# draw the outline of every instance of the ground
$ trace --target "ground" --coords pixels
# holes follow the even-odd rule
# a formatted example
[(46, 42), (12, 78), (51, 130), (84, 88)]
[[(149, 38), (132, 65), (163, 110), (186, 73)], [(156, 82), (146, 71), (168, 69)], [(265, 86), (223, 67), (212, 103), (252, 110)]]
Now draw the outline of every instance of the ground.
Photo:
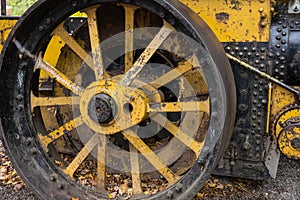
[[(193, 200), (204, 199), (252, 199), (281, 200), (296, 200), (300, 199), (300, 162), (296, 161), (290, 160), (282, 156), (279, 164), (279, 168), (276, 180), (271, 180), (259, 181), (242, 179), (223, 177), (212, 176)], [(22, 181), (17, 175), (5, 153), (0, 141), (0, 200), (38, 200), (38, 199)]]

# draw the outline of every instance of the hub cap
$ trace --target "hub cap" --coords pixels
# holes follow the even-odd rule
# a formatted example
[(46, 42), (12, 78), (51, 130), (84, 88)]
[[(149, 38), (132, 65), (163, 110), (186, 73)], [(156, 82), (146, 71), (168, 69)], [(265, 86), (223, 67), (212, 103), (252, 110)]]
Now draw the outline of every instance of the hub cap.
[(112, 121), (116, 113), (117, 108), (116, 105), (115, 101), (109, 95), (102, 93), (100, 94), (98, 94), (93, 97), (88, 106), (88, 113), (91, 119), (92, 119), (102, 125), (106, 124)]

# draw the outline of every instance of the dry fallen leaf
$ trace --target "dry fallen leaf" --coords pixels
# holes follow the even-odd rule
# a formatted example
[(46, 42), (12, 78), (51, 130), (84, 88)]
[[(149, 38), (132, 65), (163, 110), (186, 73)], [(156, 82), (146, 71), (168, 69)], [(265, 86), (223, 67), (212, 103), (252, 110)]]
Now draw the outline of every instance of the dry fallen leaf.
[(24, 186), (24, 184), (23, 183), (19, 183), (14, 186), (14, 190), (17, 191), (21, 190)]

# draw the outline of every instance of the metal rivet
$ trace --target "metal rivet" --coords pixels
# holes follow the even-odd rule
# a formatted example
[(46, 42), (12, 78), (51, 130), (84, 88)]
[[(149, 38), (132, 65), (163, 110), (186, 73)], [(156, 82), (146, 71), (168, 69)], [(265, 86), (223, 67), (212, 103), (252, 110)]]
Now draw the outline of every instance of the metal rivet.
[(164, 12), (161, 12), (160, 15), (161, 18), (164, 18), (166, 16)]
[(37, 153), (37, 149), (36, 148), (32, 148), (30, 151), (31, 154), (33, 155)]
[(16, 99), (19, 101), (22, 101), (23, 100), (23, 96), (21, 95), (17, 95)]
[(51, 175), (50, 178), (50, 180), (54, 182), (55, 180), (56, 182), (56, 177), (53, 175)]
[(25, 144), (28, 146), (30, 146), (32, 142), (32, 138), (28, 138), (25, 140)]
[(181, 191), (182, 193), (183, 185), (180, 183), (178, 183), (175, 188), (176, 192), (180, 193)]
[(173, 190), (172, 192), (171, 190), (167, 192), (167, 197), (168, 199), (172, 199), (173, 197)]
[(259, 12), (263, 12), (264, 10), (263, 6), (262, 8), (261, 6), (258, 10)]
[[(20, 69), (25, 69), (23, 68), (29, 64), (26, 62), (22, 62), (19, 66)], [(22, 56), (23, 58), (23, 55)]]
[(18, 133), (13, 134), (15, 135), (15, 139), (18, 140), (20, 139), (20, 137)]
[(61, 183), (58, 183), (58, 187), (59, 189), (63, 189), (64, 187), (65, 186)]
[(72, 5), (73, 7), (77, 6), (78, 2), (77, 4), (77, 1), (72, 1)]
[(16, 109), (19, 113), (20, 112), (23, 110), (23, 106), (22, 105), (18, 105)]

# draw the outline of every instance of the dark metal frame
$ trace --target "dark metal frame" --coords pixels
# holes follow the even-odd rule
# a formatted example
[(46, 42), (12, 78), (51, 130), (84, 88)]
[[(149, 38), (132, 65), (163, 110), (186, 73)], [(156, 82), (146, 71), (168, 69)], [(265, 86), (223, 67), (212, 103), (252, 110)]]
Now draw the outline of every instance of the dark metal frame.
[(4, 15), (5, 17), (6, 13), (6, 0), (1, 0), (1, 15)]

